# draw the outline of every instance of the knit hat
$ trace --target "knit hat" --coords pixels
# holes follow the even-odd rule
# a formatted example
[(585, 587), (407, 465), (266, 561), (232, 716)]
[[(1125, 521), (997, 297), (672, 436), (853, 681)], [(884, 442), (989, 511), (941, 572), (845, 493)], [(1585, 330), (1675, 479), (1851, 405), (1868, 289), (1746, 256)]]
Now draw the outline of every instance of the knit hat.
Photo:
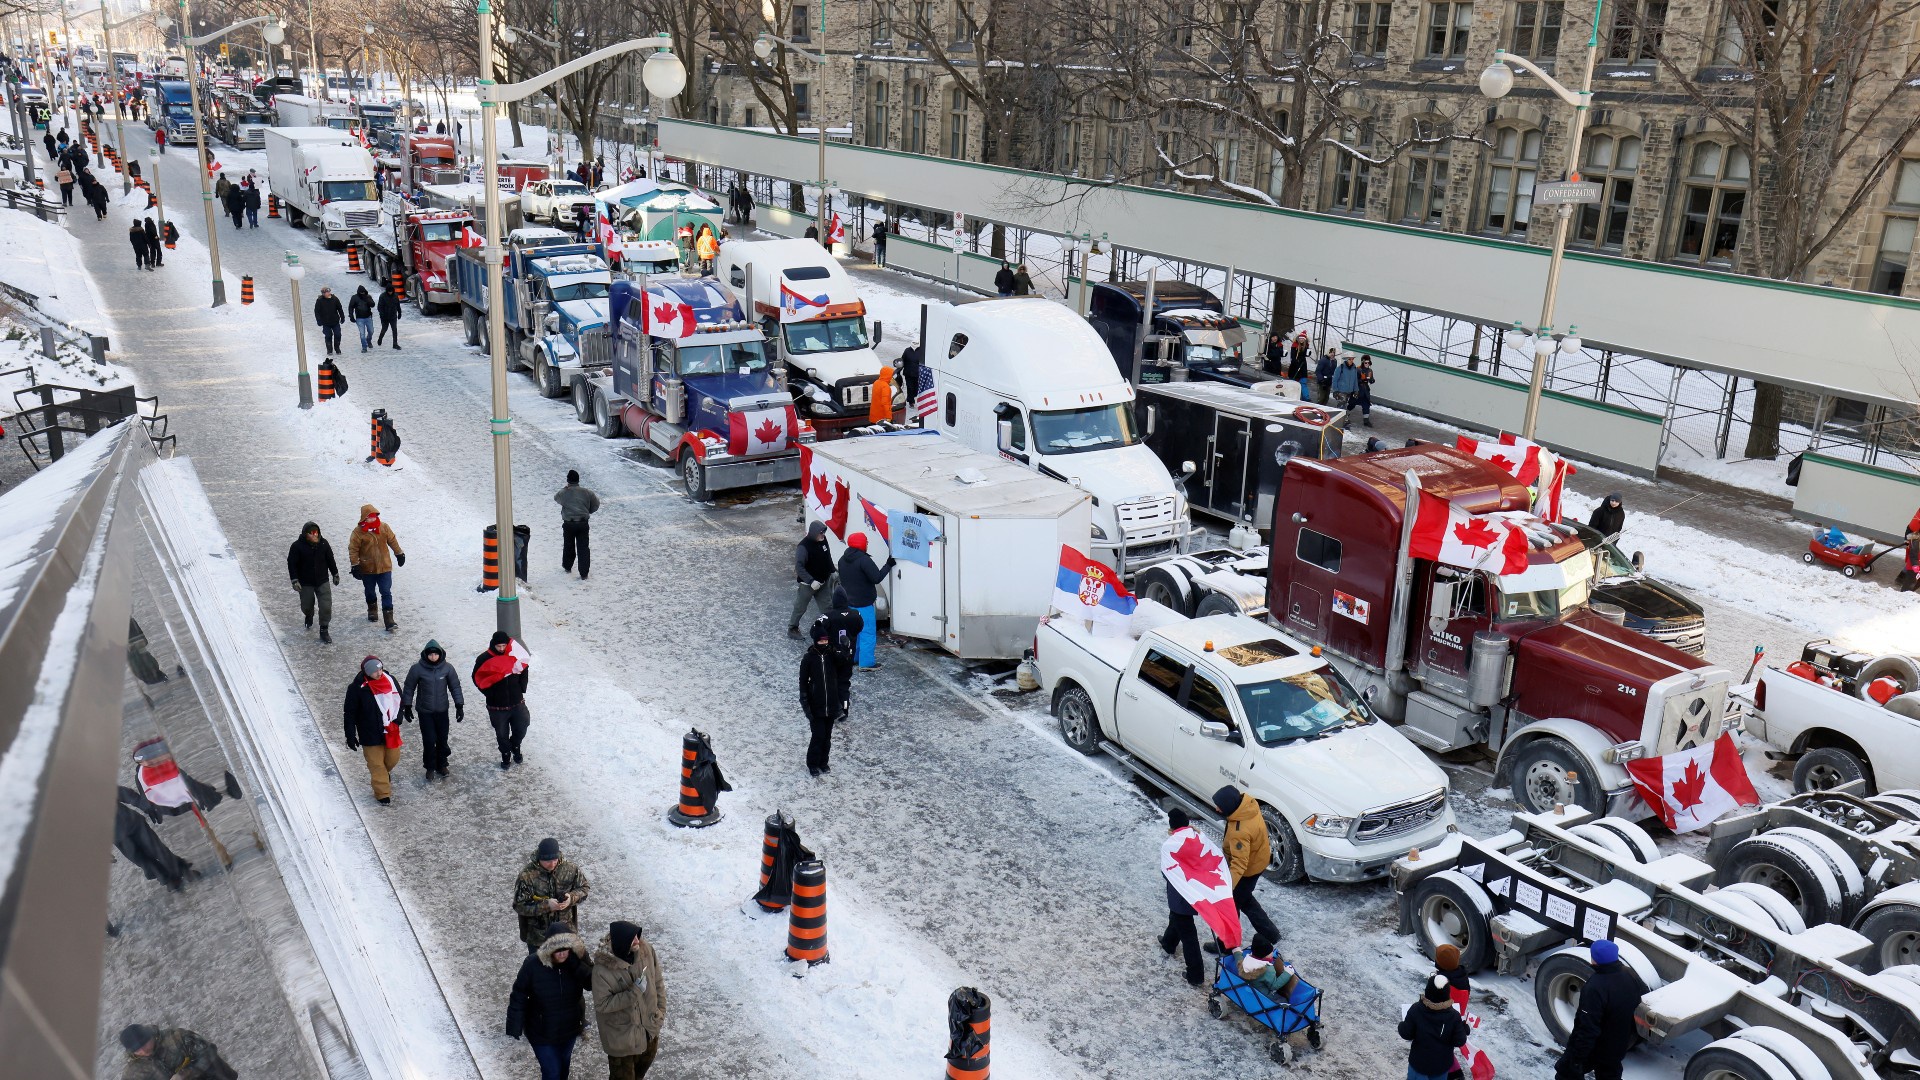
[(558, 859), (562, 853), (556, 838), (549, 837), (541, 840), (538, 845), (536, 856), (537, 860), (542, 861)]
[(510, 644), (512, 638), (506, 631), (496, 631), (490, 638), (490, 647), (495, 645)]
[(122, 1029), (120, 1036), (120, 1040), (123, 1046), (129, 1053), (139, 1050), (153, 1039), (153, 1030), (145, 1025), (131, 1024)]
[(865, 551), (868, 546), (868, 537), (863, 533), (855, 533), (846, 540), (849, 547)]
[(1224, 785), (1214, 793), (1212, 801), (1215, 807), (1222, 815), (1232, 814), (1240, 805), (1243, 797), (1240, 789), (1232, 785)]
[(1436, 1004), (1444, 1003), (1450, 1000), (1451, 990), (1449, 980), (1443, 975), (1436, 974), (1429, 979), (1423, 993), (1424, 1000)]
[(1169, 809), (1167, 814), (1168, 824), (1171, 829), (1187, 828), (1190, 824), (1190, 816), (1184, 808), (1176, 806)]
[(551, 939), (556, 936), (573, 933), (573, 927), (564, 920), (555, 920), (548, 925), (545, 934), (546, 939)]
[(571, 485), (579, 483), (579, 473), (575, 470), (569, 470), (567, 474), (567, 483)]
[(1591, 960), (1597, 965), (1603, 965), (1615, 962), (1619, 959), (1619, 951), (1617, 945), (1610, 940), (1604, 939), (1593, 942), (1590, 950)]
[(1274, 943), (1264, 935), (1256, 933), (1251, 944), (1251, 954), (1261, 959), (1273, 956)]
[(308, 521), (302, 526), (301, 535), (304, 536), (309, 533), (319, 533), (320, 527), (316, 522)]
[(622, 921), (616, 921), (610, 924), (610, 941), (612, 949), (616, 956), (625, 961), (632, 963), (634, 956), (633, 942), (641, 936), (641, 927), (633, 923)]
[(1434, 960), (1437, 968), (1442, 971), (1452, 971), (1458, 968), (1460, 961), (1460, 951), (1458, 947), (1450, 943), (1443, 943), (1436, 946), (1434, 953)]
[(364, 658), (361, 668), (363, 675), (368, 678), (374, 677), (380, 673), (383, 668), (382, 662), (375, 656), (370, 655)]

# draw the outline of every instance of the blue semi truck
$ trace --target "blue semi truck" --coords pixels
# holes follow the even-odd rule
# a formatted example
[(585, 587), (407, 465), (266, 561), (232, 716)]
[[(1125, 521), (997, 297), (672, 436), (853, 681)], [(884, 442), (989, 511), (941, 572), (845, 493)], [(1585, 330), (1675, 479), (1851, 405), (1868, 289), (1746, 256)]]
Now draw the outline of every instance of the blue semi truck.
[(777, 363), (770, 362), (764, 336), (717, 278), (666, 276), (614, 283), (610, 305), (614, 359), (609, 372), (577, 375), (573, 385), (576, 415), (606, 439), (631, 433), (658, 458), (674, 466), (689, 497), (704, 501), (712, 492), (799, 479), (799, 447), (813, 440), (814, 430), (798, 415)]
[[(543, 397), (564, 397), (577, 373), (605, 369), (611, 361), (608, 310), (611, 276), (603, 245), (575, 243), (562, 231), (544, 228), (516, 229), (507, 235), (502, 269), (506, 359), (510, 369), (530, 371)], [(486, 267), (481, 247), (462, 247), (448, 264), (449, 278), (460, 296), (467, 344), (485, 347), (488, 342), (488, 297)]]
[(184, 80), (162, 79), (151, 84), (149, 95), (150, 106), (148, 116), (148, 125), (157, 129), (164, 126), (169, 141), (174, 143), (190, 141), (196, 137), (191, 101), (191, 89)]

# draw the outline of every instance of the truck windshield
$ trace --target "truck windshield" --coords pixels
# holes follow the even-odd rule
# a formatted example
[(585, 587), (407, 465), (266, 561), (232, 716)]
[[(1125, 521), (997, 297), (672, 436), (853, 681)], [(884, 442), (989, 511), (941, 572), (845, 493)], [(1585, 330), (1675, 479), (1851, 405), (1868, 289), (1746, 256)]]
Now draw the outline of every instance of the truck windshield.
[(365, 181), (326, 181), (319, 185), (322, 202), (345, 201), (377, 201), (372, 180)]
[(553, 299), (557, 302), (592, 299), (602, 299), (607, 297), (609, 293), (608, 283), (593, 281), (579, 281), (558, 286), (552, 289)]
[(1186, 349), (1188, 364), (1193, 365), (1214, 365), (1231, 363), (1233, 359), (1221, 348), (1211, 345), (1189, 344)]
[(792, 354), (803, 354), (845, 351), (868, 348), (870, 344), (864, 317), (848, 317), (787, 324), (784, 328), (788, 349)]
[(1032, 412), (1030, 416), (1038, 451), (1047, 455), (1070, 454), (1133, 445), (1137, 440), (1132, 413), (1124, 404), (1116, 404), (1082, 409)]
[(1370, 711), (1356, 692), (1329, 666), (1275, 680), (1238, 686), (1238, 693), (1254, 738), (1263, 746), (1274, 746), (1291, 740), (1316, 736), (1350, 723), (1363, 724), (1373, 719)]
[(455, 239), (454, 228), (454, 223), (449, 221), (423, 223), (420, 227), (421, 232), (420, 237), (421, 242), (447, 242)]
[(190, 122), (192, 118), (191, 107), (185, 104), (173, 103), (168, 105), (167, 112), (169, 118), (177, 121)]
[(719, 345), (680, 345), (678, 351), (679, 372), (683, 375), (715, 375), (737, 372), (743, 369), (752, 372), (764, 370), (767, 365), (761, 341), (744, 341)]
[(1498, 590), (1499, 618), (1503, 620), (1520, 619), (1551, 619), (1578, 609), (1587, 603), (1590, 591), (1590, 579), (1583, 579), (1563, 588), (1518, 592)]
[(551, 191), (553, 196), (583, 195), (587, 193), (586, 187), (576, 182), (564, 181), (557, 181), (552, 184)]

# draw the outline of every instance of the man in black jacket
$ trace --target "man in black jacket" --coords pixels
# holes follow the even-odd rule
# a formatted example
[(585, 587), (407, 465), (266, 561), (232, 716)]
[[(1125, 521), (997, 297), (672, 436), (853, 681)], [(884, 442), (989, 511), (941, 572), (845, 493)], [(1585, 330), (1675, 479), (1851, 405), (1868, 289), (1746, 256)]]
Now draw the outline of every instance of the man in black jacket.
[(795, 595), (789, 621), (788, 636), (800, 640), (799, 622), (810, 606), (817, 606), (823, 616), (827, 613), (826, 596), (832, 596), (830, 591), (835, 566), (826, 537), (825, 522), (815, 521), (809, 524), (805, 537), (797, 544), (794, 553)]
[(361, 350), (364, 354), (372, 349), (373, 342), (373, 319), (375, 311), (375, 302), (365, 286), (361, 284), (347, 303), (347, 314), (356, 324), (359, 334)]
[(864, 625), (864, 618), (847, 604), (845, 590), (836, 585), (833, 590), (831, 606), (811, 624), (808, 633), (810, 639), (817, 640), (824, 636), (829, 642), (835, 663), (836, 674), (840, 682), (842, 713), (839, 719), (845, 720), (850, 709), (850, 690), (858, 639)]
[(1449, 982), (1444, 975), (1436, 974), (1428, 979), (1421, 998), (1409, 1006), (1398, 1026), (1399, 1037), (1410, 1042), (1408, 1080), (1445, 1080), (1454, 1062), (1454, 1051), (1468, 1040), (1469, 1032), (1463, 1017), (1452, 1001)]
[(1554, 1080), (1582, 1080), (1590, 1073), (1598, 1080), (1621, 1080), (1624, 1058), (1637, 1037), (1635, 1013), (1646, 991), (1639, 977), (1619, 957), (1618, 946), (1606, 939), (1594, 942), (1590, 950), (1595, 972), (1583, 986), (1573, 1024), (1565, 1048), (1554, 1073)]
[(341, 350), (342, 326), (345, 320), (344, 307), (329, 287), (322, 287), (315, 301), (313, 310), (314, 318), (322, 330), (326, 355), (338, 354)]
[(289, 579), (299, 596), (306, 627), (314, 627), (316, 604), (318, 609), (320, 643), (331, 643), (329, 629), (331, 614), (331, 587), (338, 584), (338, 571), (330, 544), (321, 534), (317, 523), (310, 521), (304, 525), (301, 535), (290, 546), (287, 557)]
[(455, 668), (446, 661), (444, 651), (436, 640), (429, 640), (421, 652), (419, 661), (410, 668), (402, 686), (402, 718), (412, 720), (417, 709), (422, 746), (422, 762), (427, 775), (446, 778), (449, 758), (448, 735), (448, 715), (453, 711), (457, 722), (464, 720), (464, 694)]
[(401, 348), (398, 338), (398, 322), (401, 316), (401, 303), (390, 281), (384, 286), (376, 305), (380, 325), (376, 343), (384, 343), (390, 330), (393, 337), (392, 347), (397, 350)]
[(504, 631), (495, 631), (488, 649), (476, 658), (472, 673), (473, 682), (483, 695), (501, 756), (500, 769), (509, 769), (513, 763), (524, 762), (521, 745), (530, 723), (530, 715), (524, 701), (530, 668), (523, 658), (526, 651)]
[(862, 617), (863, 623), (856, 645), (856, 662), (863, 671), (876, 669), (877, 627), (876, 603), (878, 586), (885, 581), (896, 561), (890, 555), (884, 565), (877, 565), (867, 551), (868, 541), (864, 532), (855, 532), (848, 538), (847, 546), (838, 563), (839, 584), (846, 597), (847, 605)]
[(539, 1063), (542, 1079), (568, 1077), (574, 1044), (586, 1021), (586, 996), (592, 989), (592, 971), (584, 940), (564, 921), (551, 924), (548, 937), (524, 961), (511, 990), (505, 1026), (508, 1038), (525, 1038)]
[(816, 777), (830, 770), (829, 759), (832, 729), (835, 721), (844, 713), (846, 703), (830, 640), (823, 634), (817, 637), (802, 659), (799, 674), (799, 688), (802, 707), (810, 726), (811, 737), (807, 747), (806, 760), (809, 774)]

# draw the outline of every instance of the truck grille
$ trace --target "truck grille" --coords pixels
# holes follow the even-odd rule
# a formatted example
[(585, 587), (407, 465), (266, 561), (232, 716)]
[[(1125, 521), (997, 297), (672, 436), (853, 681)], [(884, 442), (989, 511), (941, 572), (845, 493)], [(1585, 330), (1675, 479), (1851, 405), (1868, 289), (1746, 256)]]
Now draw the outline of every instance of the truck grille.
[(1368, 811), (1355, 822), (1354, 839), (1358, 842), (1370, 842), (1388, 839), (1417, 830), (1445, 812), (1447, 805), (1447, 797), (1444, 789), (1408, 801)]
[(844, 385), (841, 389), (842, 404), (847, 407), (868, 406), (871, 402), (873, 388), (871, 382), (848, 385)]
[(377, 226), (381, 212), (377, 210), (356, 210), (343, 213), (344, 224), (349, 227)]
[(578, 337), (578, 352), (580, 364), (584, 368), (600, 368), (609, 366), (612, 361), (612, 339), (606, 328), (602, 327), (589, 330)]
[(1696, 656), (1704, 656), (1705, 632), (1705, 618), (1663, 621), (1654, 624), (1643, 631), (1648, 637)]
[(1175, 495), (1170, 494), (1118, 504), (1116, 508), (1119, 523), (1126, 543), (1131, 550), (1139, 544), (1172, 539), (1177, 535), (1178, 518)]
[(1726, 683), (1715, 683), (1696, 690), (1680, 690), (1662, 702), (1660, 728), (1652, 754), (1663, 755), (1708, 744), (1719, 736), (1726, 698)]

